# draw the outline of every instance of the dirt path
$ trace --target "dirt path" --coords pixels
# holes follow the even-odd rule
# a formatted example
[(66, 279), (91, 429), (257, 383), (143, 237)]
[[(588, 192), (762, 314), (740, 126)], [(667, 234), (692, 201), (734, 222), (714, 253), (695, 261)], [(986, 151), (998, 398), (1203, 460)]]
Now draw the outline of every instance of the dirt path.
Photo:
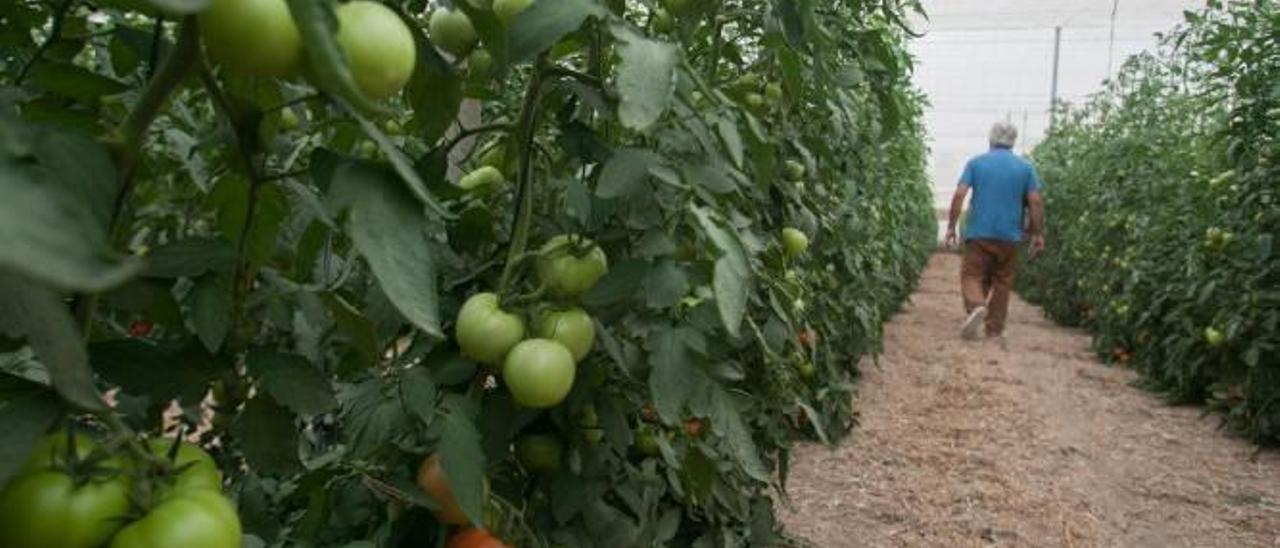
[(935, 255), (910, 306), (887, 327), (886, 350), (879, 367), (865, 364), (858, 407), (862, 423), (838, 449), (809, 444), (798, 448), (789, 485), (794, 506), (781, 517), (789, 531), (822, 547), (889, 546), (1280, 547), (1280, 453), (1262, 453), (1217, 429), (1218, 419), (1196, 409), (1165, 406), (1149, 394), (1128, 385), (1134, 373), (1101, 365), (1093, 359), (1085, 333), (1052, 325), (1037, 309), (1016, 298), (1011, 308), (1010, 342), (1006, 352), (990, 342), (967, 343), (958, 339), (958, 256)]

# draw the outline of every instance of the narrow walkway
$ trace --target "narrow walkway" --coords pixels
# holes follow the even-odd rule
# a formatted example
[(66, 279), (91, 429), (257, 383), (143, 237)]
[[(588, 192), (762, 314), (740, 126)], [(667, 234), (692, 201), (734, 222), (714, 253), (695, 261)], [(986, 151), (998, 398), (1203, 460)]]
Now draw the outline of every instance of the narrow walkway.
[(1280, 453), (1256, 453), (1254, 447), (1218, 429), (1219, 418), (1195, 408), (1166, 406), (1150, 394), (1130, 386), (1135, 373), (1099, 364), (1091, 355), (1087, 334), (1051, 324), (1037, 309), (1016, 298), (1011, 307), (1008, 351), (988, 342), (968, 343), (958, 340), (958, 256), (935, 254), (911, 303), (886, 329), (886, 350), (878, 366), (865, 363), (858, 404), (861, 423), (840, 448), (806, 445), (797, 448), (789, 489), (793, 506), (781, 512), (788, 531), (821, 547), (902, 546), (941, 547), (994, 546), (1101, 547), (1280, 547)]

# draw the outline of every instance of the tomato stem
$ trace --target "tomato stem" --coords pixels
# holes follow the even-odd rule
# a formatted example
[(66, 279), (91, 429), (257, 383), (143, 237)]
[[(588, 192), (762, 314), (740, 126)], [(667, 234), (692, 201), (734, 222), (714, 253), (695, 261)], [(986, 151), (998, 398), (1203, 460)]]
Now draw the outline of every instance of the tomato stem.
[[(181, 82), (199, 54), (199, 35), (195, 17), (189, 15), (180, 23), (177, 43), (159, 67), (145, 89), (141, 98), (123, 122), (105, 140), (113, 147), (117, 166), (117, 189), (107, 230), (112, 242), (118, 241), (128, 223), (123, 222), (125, 205), (132, 194), (134, 171), (140, 158), (146, 132), (160, 113), (162, 108)], [(75, 313), (77, 322), (86, 340), (91, 337), (92, 319), (97, 307), (97, 295), (87, 295), (77, 301)], [(55, 28), (50, 42), (56, 37), (61, 18), (54, 21)]]
[(527, 87), (516, 130), (516, 147), (518, 163), (516, 203), (517, 208), (513, 222), (512, 236), (508, 248), (507, 261), (500, 279), (498, 294), (500, 298), (507, 294), (511, 280), (527, 246), (532, 216), (533, 205), (531, 152), (536, 133), (541, 87), (548, 71), (546, 65), (547, 57), (545, 53), (539, 57)]

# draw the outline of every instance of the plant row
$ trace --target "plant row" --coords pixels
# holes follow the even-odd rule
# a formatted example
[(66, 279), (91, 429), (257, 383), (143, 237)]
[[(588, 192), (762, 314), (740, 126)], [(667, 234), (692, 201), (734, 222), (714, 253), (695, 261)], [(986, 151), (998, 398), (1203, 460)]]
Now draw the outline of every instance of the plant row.
[[(857, 363), (879, 351), (881, 326), (908, 295), (935, 239), (920, 120), (923, 100), (911, 85), (905, 21), (916, 2), (764, 0), (503, 0), (442, 3), (305, 0), (104, 0), (93, 3), (20, 2), (0, 22), (0, 354), (0, 427), (8, 441), (0, 462), (0, 529), (26, 547), (241, 546), (759, 546), (787, 542), (774, 518), (774, 502), (784, 491), (790, 447), (797, 435), (835, 441), (850, 429)], [(71, 507), (92, 507), (91, 517), (56, 525)], [(183, 537), (201, 522), (225, 533)]]
[(1148, 385), (1179, 402), (1205, 402), (1224, 411), (1230, 423), (1262, 443), (1280, 440), (1280, 253), (1275, 240), (1280, 231), (1280, 107), (1280, 10), (1273, 1), (1210, 4), (1167, 36), (1160, 51), (1130, 58), (1117, 79), (1085, 105), (1059, 110), (1057, 124), (1033, 154), (1046, 182), (1049, 252), (1029, 264), (1020, 289), (1060, 322), (1088, 327), (1096, 334), (1095, 347), (1106, 359), (1138, 368)]

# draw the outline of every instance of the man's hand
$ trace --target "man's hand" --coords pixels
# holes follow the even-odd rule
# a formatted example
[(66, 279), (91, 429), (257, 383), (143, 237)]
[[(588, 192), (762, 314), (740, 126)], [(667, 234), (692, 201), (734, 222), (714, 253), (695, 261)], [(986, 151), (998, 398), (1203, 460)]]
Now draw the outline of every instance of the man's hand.
[(1045, 237), (1041, 234), (1037, 234), (1031, 238), (1030, 245), (1030, 254), (1033, 258), (1039, 255), (1045, 248)]
[(958, 245), (958, 240), (956, 230), (953, 228), (948, 228), (946, 232), (944, 240), (944, 248), (955, 249)]

